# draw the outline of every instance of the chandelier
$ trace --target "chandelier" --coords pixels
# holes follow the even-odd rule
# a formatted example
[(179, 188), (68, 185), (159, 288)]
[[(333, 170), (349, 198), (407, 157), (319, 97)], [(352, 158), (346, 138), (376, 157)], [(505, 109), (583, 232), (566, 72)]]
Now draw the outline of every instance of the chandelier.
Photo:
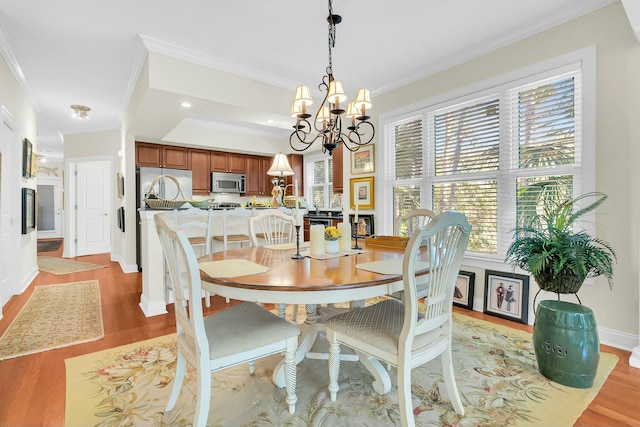
[(82, 120), (90, 119), (88, 113), (91, 109), (89, 107), (82, 105), (71, 105), (71, 109), (73, 110), (72, 115), (72, 116)]
[[(320, 91), (326, 94), (313, 120), (313, 128), (308, 119), (312, 116), (307, 111), (307, 107), (313, 104), (309, 88), (305, 86), (298, 86), (291, 107), (290, 116), (297, 119), (289, 139), (291, 148), (296, 151), (305, 151), (317, 140), (321, 140), (323, 153), (328, 151), (330, 156), (336, 147), (341, 143), (350, 151), (356, 151), (362, 146), (371, 142), (375, 134), (375, 128), (369, 119), (367, 112), (372, 106), (369, 90), (364, 88), (358, 89), (355, 101), (346, 103), (346, 111), (344, 107), (347, 96), (344, 91), (341, 82), (334, 79), (332, 64), (332, 49), (335, 45), (336, 33), (336, 25), (342, 21), (342, 16), (333, 14), (332, 5), (332, 0), (328, 1), (329, 14), (327, 20), (329, 24), (328, 41), (328, 66), (319, 86)], [(349, 122), (347, 128), (343, 130), (342, 119), (343, 114)]]

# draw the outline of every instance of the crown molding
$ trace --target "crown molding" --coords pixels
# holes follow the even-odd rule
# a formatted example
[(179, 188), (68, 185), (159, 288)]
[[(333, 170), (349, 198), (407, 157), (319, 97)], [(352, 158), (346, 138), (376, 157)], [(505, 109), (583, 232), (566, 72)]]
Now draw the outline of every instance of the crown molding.
[(136, 44), (136, 49), (134, 61), (131, 68), (124, 97), (118, 115), (118, 122), (122, 123), (124, 116), (134, 92), (141, 72), (144, 66), (147, 56), (147, 50), (141, 36), (136, 40), (140, 40)]

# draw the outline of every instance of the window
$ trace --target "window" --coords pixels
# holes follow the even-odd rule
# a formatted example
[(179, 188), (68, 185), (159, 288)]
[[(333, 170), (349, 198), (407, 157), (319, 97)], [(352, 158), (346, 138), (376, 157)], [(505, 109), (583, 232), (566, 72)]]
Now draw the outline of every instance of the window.
[(305, 158), (307, 171), (305, 182), (309, 183), (307, 187), (310, 191), (311, 196), (309, 200), (309, 204), (308, 208), (311, 209), (316, 205), (321, 209), (341, 209), (342, 194), (333, 194), (333, 185), (332, 181), (333, 173), (333, 158), (323, 153), (322, 155)]
[(384, 148), (387, 160), (384, 172), (383, 192), (390, 195), (386, 216), (382, 220), (388, 229), (396, 229), (395, 221), (399, 216), (419, 207), (429, 208), (436, 212), (452, 209), (465, 213), (473, 227), (467, 250), (468, 255), (502, 261), (516, 224), (541, 207), (541, 199), (571, 197), (581, 193), (590, 185), (584, 181), (589, 168), (585, 166), (583, 152), (585, 145), (582, 129), (584, 108), (582, 94), (583, 78), (582, 61), (561, 68), (515, 79), (505, 79), (506, 83), (468, 93), (464, 96), (383, 120), (384, 126)]

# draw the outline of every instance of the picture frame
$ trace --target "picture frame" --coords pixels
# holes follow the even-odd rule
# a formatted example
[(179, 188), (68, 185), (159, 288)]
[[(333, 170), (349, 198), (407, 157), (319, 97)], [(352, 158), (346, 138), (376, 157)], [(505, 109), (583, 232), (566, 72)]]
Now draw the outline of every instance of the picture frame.
[(353, 175), (371, 173), (375, 172), (374, 144), (367, 144), (367, 145), (360, 147), (357, 151), (351, 152), (351, 174)]
[(527, 324), (528, 318), (529, 282), (529, 276), (507, 272), (503, 272), (490, 270), (485, 270), (485, 284), (484, 313), (502, 318)]
[(26, 178), (31, 178), (31, 168), (32, 154), (33, 156), (32, 149), (32, 144), (27, 138), (23, 138), (23, 155), (22, 172), (22, 176)]
[(351, 209), (356, 209), (356, 201), (357, 201), (359, 209), (374, 209), (374, 176), (369, 177), (359, 178), (350, 178), (350, 203)]
[(123, 198), (124, 196), (124, 178), (121, 172), (117, 172), (116, 178), (117, 180), (117, 194), (119, 198)]
[(358, 214), (358, 226), (354, 222), (355, 215), (350, 213), (349, 218), (349, 222), (351, 226), (351, 237), (354, 238), (356, 237), (356, 230), (359, 230), (358, 237), (359, 238), (369, 237), (374, 235), (374, 214)]
[(470, 310), (473, 310), (473, 303), (475, 283), (475, 273), (460, 270), (456, 283), (454, 292), (453, 303), (456, 306)]
[(32, 151), (31, 160), (30, 176), (33, 178), (37, 176), (38, 168), (38, 157), (36, 153)]
[(34, 189), (26, 188), (22, 188), (22, 234), (27, 234), (35, 230), (37, 221), (36, 217), (37, 213), (36, 209), (37, 203), (36, 196), (36, 192)]

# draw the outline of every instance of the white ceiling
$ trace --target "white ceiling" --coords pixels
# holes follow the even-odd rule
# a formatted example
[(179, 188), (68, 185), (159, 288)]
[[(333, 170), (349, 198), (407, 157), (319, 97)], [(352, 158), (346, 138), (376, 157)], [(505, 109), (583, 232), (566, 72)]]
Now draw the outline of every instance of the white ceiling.
[[(0, 0), (0, 51), (17, 74), (37, 112), (38, 128), (38, 152), (47, 156), (62, 156), (62, 135), (115, 129), (119, 127), (136, 81), (140, 62), (146, 50), (169, 47), (183, 56), (198, 56), (217, 69), (229, 71), (292, 90), (300, 83), (316, 88), (327, 65), (327, 24), (328, 6), (326, 0), (242, 0), (230, 1), (192, 0), (185, 2), (170, 0)], [(333, 11), (344, 18), (337, 28), (337, 41), (333, 56), (334, 72), (347, 88), (369, 87), (375, 95), (445, 69), (612, 3), (618, 0), (373, 0), (334, 0)], [(239, 120), (228, 115), (231, 110), (212, 103), (187, 116), (190, 122), (202, 125), (216, 123), (235, 128), (267, 130), (266, 119), (258, 114)], [(144, 104), (164, 117), (170, 109), (165, 103), (174, 103), (180, 94), (173, 97), (158, 97)], [(80, 121), (71, 117), (70, 104), (83, 104), (91, 107), (90, 120)], [(144, 137), (161, 141), (171, 129), (159, 126), (156, 134)], [(286, 131), (274, 124), (273, 135), (287, 135)], [(186, 115), (183, 111), (176, 111), (176, 124)], [(631, 25), (638, 30), (638, 18)]]

